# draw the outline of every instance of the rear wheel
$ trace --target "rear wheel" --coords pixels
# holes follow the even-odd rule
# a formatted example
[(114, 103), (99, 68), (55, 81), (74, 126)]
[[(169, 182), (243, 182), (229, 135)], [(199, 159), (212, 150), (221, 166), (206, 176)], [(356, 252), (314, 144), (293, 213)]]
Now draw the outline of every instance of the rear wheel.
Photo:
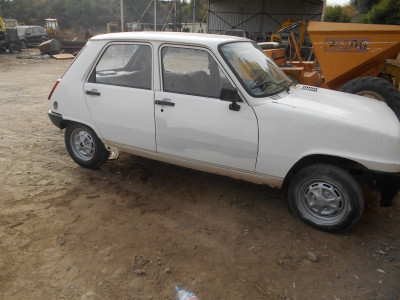
[(100, 167), (109, 157), (109, 153), (106, 149), (104, 145), (93, 130), (89, 127), (85, 125), (76, 123), (70, 123), (67, 127), (65, 131), (65, 141), (66, 147), (70, 155), (75, 162), (84, 167), (92, 169), (96, 169)]
[(362, 77), (354, 79), (345, 84), (340, 90), (341, 91), (367, 97), (381, 101), (384, 101), (391, 108), (398, 118), (400, 118), (400, 95), (399, 91), (395, 87), (395, 86), (383, 78), (374, 77), (370, 76), (371, 77)]
[(336, 232), (348, 229), (354, 225), (360, 218), (363, 210), (364, 202), (363, 195), (360, 186), (350, 174), (342, 169), (332, 165), (326, 164), (316, 164), (303, 169), (294, 176), (289, 186), (289, 191), (288, 195), (290, 206), (293, 212), (309, 225), (320, 230), (330, 232)]

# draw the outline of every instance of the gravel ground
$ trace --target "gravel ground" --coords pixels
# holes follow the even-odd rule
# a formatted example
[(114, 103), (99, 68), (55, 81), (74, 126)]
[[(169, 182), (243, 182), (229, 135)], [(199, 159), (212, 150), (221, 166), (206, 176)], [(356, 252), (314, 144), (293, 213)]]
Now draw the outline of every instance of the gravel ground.
[[(63, 133), (51, 124), (47, 116), (48, 104), (47, 97), (54, 83), (64, 72), (71, 61), (60, 61), (52, 59), (18, 59), (17, 55), (1, 54), (0, 59), (0, 242), (0, 299), (174, 299), (174, 285), (185, 286), (203, 299), (400, 299), (400, 202), (398, 197), (393, 208), (379, 208), (379, 195), (364, 188), (366, 206), (360, 222), (350, 231), (339, 234), (323, 233), (306, 226), (289, 212), (287, 200), (276, 190), (263, 186), (182, 168), (122, 153), (118, 160), (109, 161), (99, 171), (87, 170), (76, 165), (68, 155), (63, 140)], [(37, 51), (25, 51), (28, 56), (36, 55)]]

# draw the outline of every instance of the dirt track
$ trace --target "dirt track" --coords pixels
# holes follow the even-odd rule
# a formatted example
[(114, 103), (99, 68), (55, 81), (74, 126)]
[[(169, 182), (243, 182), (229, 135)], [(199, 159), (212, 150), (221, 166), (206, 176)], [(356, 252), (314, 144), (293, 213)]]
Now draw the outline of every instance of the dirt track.
[[(47, 116), (48, 105), (47, 96), (57, 78), (61, 77), (71, 61), (17, 59), (16, 55), (2, 54), (0, 58), (0, 251), (0, 299), (174, 299), (173, 287), (177, 284), (185, 286), (203, 299), (400, 299), (400, 197), (392, 208), (380, 208), (377, 194), (365, 190), (366, 204), (362, 219), (351, 231), (340, 234), (328, 234), (313, 230), (291, 215), (280, 192), (266, 187), (177, 167), (125, 154), (115, 161), (109, 161), (98, 171), (87, 170), (76, 165), (68, 155), (64, 144), (63, 135), (50, 122)], [(319, 259), (315, 262), (307, 257), (309, 251)]]

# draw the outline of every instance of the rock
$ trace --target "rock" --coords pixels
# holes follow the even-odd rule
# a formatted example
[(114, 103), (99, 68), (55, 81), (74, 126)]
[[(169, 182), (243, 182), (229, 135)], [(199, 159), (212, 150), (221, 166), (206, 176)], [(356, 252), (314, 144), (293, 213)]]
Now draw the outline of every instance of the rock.
[(166, 273), (170, 274), (171, 273), (171, 269), (168, 267), (166, 267), (165, 270)]
[(338, 279), (342, 278), (341, 277), (339, 273), (335, 273), (335, 277)]
[(130, 286), (133, 289), (141, 289), (143, 287), (143, 283), (144, 284), (142, 279), (138, 278), (137, 278), (133, 280), (132, 279)]
[(317, 262), (318, 260), (318, 258), (316, 254), (312, 252), (307, 252), (307, 257), (310, 261)]
[(81, 298), (81, 300), (94, 300), (99, 299), (97, 295), (97, 294), (92, 291), (89, 291), (85, 293)]
[(123, 278), (124, 276), (125, 271), (124, 269), (120, 269), (116, 271), (113, 274), (113, 278), (117, 280), (119, 280)]
[(61, 50), (61, 46), (58, 40), (54, 39), (50, 39), (50, 40), (44, 42), (39, 45), (38, 47), (41, 52), (42, 55), (46, 54), (50, 54), (59, 53)]
[(134, 274), (135, 273), (138, 275), (146, 275), (146, 271), (142, 269), (138, 269), (134, 270)]
[(397, 259), (392, 256), (386, 256), (384, 259), (384, 261), (389, 262), (394, 261)]

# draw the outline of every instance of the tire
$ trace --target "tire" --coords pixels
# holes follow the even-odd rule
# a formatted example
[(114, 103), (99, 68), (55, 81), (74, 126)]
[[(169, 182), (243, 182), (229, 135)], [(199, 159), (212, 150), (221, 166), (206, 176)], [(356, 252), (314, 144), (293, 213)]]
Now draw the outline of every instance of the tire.
[(71, 123), (67, 125), (64, 137), (67, 150), (72, 159), (78, 164), (84, 167), (91, 169), (96, 169), (100, 167), (108, 159), (109, 155), (109, 151), (107, 151), (104, 145), (93, 130), (89, 127), (85, 125), (77, 123)]
[(399, 119), (400, 117), (400, 93), (395, 86), (383, 78), (368, 76), (370, 77), (362, 77), (354, 79), (345, 84), (340, 90), (344, 92), (360, 95), (386, 102)]
[(21, 49), (27, 49), (27, 45), (25, 40), (21, 40)]
[(14, 44), (10, 44), (9, 47), (9, 52), (10, 54), (14, 54), (17, 50), (17, 46)]
[(291, 181), (289, 187), (288, 195), (290, 207), (295, 214), (307, 224), (317, 229), (327, 232), (338, 232), (346, 230), (356, 224), (362, 214), (364, 205), (364, 200), (361, 188), (354, 178), (349, 173), (338, 167), (328, 164), (316, 164), (305, 168), (296, 174)]

